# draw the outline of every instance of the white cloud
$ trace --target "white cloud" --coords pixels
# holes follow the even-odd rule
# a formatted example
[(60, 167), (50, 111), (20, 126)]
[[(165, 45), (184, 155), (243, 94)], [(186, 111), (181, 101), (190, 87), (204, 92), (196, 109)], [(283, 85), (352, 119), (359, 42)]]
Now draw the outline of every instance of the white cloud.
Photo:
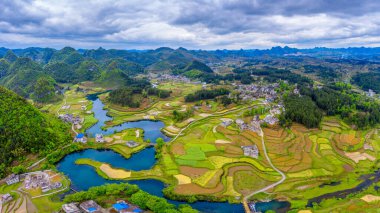
[(216, 49), (265, 48), (278, 45), (288, 45), (296, 47), (331, 46), (374, 46), (379, 45), (380, 27), (380, 4), (365, 0), (353, 0), (350, 5), (344, 4), (339, 0), (333, 2), (322, 0), (317, 2), (312, 0), (292, 1), (257, 0), (253, 1), (249, 0), (176, 1), (172, 0), (130, 0), (126, 1), (116, 0), (96, 1), (74, 0), (61, 1), (49, 0), (19, 0), (0, 2), (0, 45), (11, 47), (40, 46), (61, 47), (70, 45), (79, 48), (94, 48), (101, 46), (108, 48), (156, 48), (162, 46), (210, 49)]

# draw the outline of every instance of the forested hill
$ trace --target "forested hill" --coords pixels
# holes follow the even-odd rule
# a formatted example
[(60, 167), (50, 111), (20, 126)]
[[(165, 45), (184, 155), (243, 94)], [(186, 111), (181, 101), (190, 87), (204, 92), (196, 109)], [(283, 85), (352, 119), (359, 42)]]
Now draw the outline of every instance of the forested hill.
[(8, 90), (3, 87), (0, 87), (0, 177), (3, 177), (10, 169), (10, 165), (14, 160), (23, 161), (27, 155), (31, 153), (34, 154), (45, 155), (70, 142), (71, 138), (69, 132), (69, 126), (51, 115), (44, 114), (30, 104), (23, 98), (13, 92)]

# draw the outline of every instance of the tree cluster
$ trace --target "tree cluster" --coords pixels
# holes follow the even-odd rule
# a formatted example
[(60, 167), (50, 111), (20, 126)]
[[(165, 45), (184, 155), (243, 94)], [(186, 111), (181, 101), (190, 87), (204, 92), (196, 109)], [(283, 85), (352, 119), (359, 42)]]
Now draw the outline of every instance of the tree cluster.
[(284, 97), (285, 114), (282, 116), (280, 116), (280, 124), (284, 125), (289, 123), (291, 121), (297, 122), (302, 124), (309, 128), (313, 128), (318, 127), (322, 119), (323, 115), (322, 111), (320, 110), (310, 97), (306, 96), (301, 97), (296, 95), (291, 95), (285, 98)]
[(4, 175), (6, 171), (3, 167), (7, 167), (15, 160), (23, 160), (28, 153), (39, 154), (43, 156), (70, 142), (71, 138), (69, 134), (69, 126), (65, 124), (53, 116), (44, 114), (30, 104), (24, 99), (12, 92), (0, 86), (0, 165), (1, 163), (0, 170), (3, 168), (0, 172), (0, 176)]
[(183, 112), (175, 110), (174, 110), (172, 114), (173, 114), (173, 120), (177, 122), (180, 122), (189, 118), (193, 116), (194, 113), (193, 110), (189, 109)]
[(175, 205), (168, 203), (166, 199), (155, 196), (148, 193), (140, 190), (137, 185), (133, 185), (126, 183), (122, 183), (120, 184), (108, 184), (100, 186), (95, 187), (91, 187), (88, 191), (83, 191), (68, 195), (64, 198), (64, 202), (81, 202), (87, 200), (94, 200), (103, 205), (112, 197), (122, 198), (126, 199), (133, 204), (138, 206), (143, 209), (151, 211), (155, 213), (194, 213), (199, 212), (193, 209), (188, 205), (180, 205), (177, 209)]
[(212, 99), (217, 97), (220, 96), (229, 94), (231, 92), (227, 89), (223, 88), (218, 88), (220, 89), (204, 90), (199, 90), (194, 93), (190, 94), (189, 93), (186, 97), (185, 95), (185, 101), (188, 102), (192, 102), (201, 100)]

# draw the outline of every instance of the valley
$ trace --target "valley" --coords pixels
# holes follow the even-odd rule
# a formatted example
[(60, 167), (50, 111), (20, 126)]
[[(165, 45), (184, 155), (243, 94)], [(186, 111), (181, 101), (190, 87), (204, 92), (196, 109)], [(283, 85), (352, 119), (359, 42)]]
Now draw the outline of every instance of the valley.
[[(22, 93), (10, 86), (18, 95), (4, 88), (4, 101), (9, 96), (22, 100), (23, 104), (46, 119), (54, 121), (55, 137), (66, 139), (37, 150), (26, 148), (10, 152), (11, 161), (1, 162), (10, 166), (2, 170), (4, 177), (12, 173), (20, 176), (19, 182), (7, 186), (4, 179), (0, 189), (0, 194), (9, 194), (14, 198), (2, 208), (19, 211), (23, 208), (30, 212), (51, 212), (60, 210), (65, 205), (95, 200), (104, 211), (111, 211), (113, 203), (121, 199), (138, 208), (159, 213), (164, 208), (169, 208), (176, 212), (242, 212), (246, 211), (271, 212), (300, 212), (360, 211), (362, 207), (375, 210), (379, 205), (378, 201), (368, 201), (368, 195), (378, 195), (380, 139), (378, 124), (380, 120), (380, 103), (377, 93), (365, 93), (361, 86), (348, 83), (345, 76), (333, 81), (325, 75), (325, 69), (299, 63), (292, 58), (274, 58), (268, 61), (264, 59), (256, 64), (243, 57), (246, 63), (223, 73), (216, 73), (206, 63), (186, 58), (188, 62), (183, 68), (171, 67), (159, 71), (130, 68), (132, 62), (122, 59), (104, 62), (98, 59), (99, 65), (83, 68), (90, 60), (81, 58), (73, 67), (78, 66), (77, 71), (98, 72), (91, 77), (73, 81), (69, 78), (61, 79), (62, 70), (56, 73), (51, 64), (41, 65), (41, 70), (47, 69), (54, 81), (42, 83), (54, 92), (55, 96), (39, 96), (47, 99), (30, 96), (19, 97)], [(62, 176), (60, 188), (43, 194), (37, 190), (23, 192), (26, 176), (38, 171), (52, 171)], [(20, 79), (22, 68), (15, 72), (21, 59), (15, 59), (8, 79)], [(361, 72), (361, 67), (349, 62), (338, 62)], [(161, 205), (155, 206), (142, 198), (149, 196)], [(67, 48), (56, 53), (64, 55), (77, 51)], [(286, 61), (293, 64), (280, 69), (278, 63)], [(24, 111), (8, 120), (27, 117)], [(227, 57), (219, 62), (225, 66), (233, 60)], [(379, 65), (368, 61), (368, 66), (375, 70)], [(182, 51), (164, 49), (162, 53)], [(36, 62), (29, 61), (25, 64), (37, 66)], [(5, 77), (2, 81), (14, 85)], [(311, 71), (324, 74), (310, 75)], [(308, 60), (322, 61), (317, 57)]]

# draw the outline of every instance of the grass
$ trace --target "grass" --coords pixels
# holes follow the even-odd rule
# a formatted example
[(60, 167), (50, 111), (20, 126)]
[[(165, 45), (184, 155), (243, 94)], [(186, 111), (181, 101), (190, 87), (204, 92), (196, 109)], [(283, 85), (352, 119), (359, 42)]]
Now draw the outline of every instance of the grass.
[(234, 185), (234, 177), (230, 176), (227, 176), (226, 181), (226, 185), (225, 189), (226, 188), (224, 193), (223, 194), (223, 195), (237, 197), (241, 196), (241, 194), (235, 190)]
[(42, 197), (34, 199), (32, 199), (33, 204), (35, 205), (38, 210), (38, 212), (54, 212), (59, 211), (64, 203), (60, 201), (56, 198), (53, 196), (45, 196), (47, 197)]
[(241, 170), (243, 171), (238, 171), (233, 174), (234, 180), (234, 186), (237, 191), (244, 194), (247, 194), (252, 191), (258, 190), (268, 185), (273, 182), (271, 182), (266, 180), (257, 175), (257, 174), (258, 173), (253, 170)]
[(207, 183), (219, 172), (221, 171), (220, 169), (216, 169), (214, 170), (210, 170), (208, 171), (200, 177), (192, 181), (195, 183), (203, 187), (206, 187)]
[(177, 156), (178, 159), (182, 160), (186, 160), (199, 161), (206, 160), (206, 156), (205, 154), (199, 146), (191, 146), (187, 148), (186, 149), (186, 153), (185, 155)]
[(75, 164), (82, 165), (86, 165), (94, 167), (94, 168), (98, 174), (102, 177), (106, 179), (109, 179), (108, 175), (101, 170), (100, 167), (103, 164), (100, 162), (85, 158), (82, 159), (79, 159), (75, 161)]

